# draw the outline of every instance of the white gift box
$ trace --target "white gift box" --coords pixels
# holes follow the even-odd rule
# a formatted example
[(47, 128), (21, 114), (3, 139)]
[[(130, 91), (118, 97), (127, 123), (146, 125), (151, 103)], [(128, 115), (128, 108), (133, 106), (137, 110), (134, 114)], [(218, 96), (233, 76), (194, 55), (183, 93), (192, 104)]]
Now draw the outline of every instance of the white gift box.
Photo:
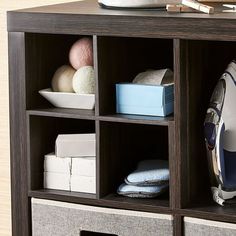
[(81, 192), (86, 193), (90, 193), (95, 194), (96, 192), (96, 179), (95, 177), (81, 176), (73, 176), (72, 174), (71, 179), (71, 191)]
[(72, 158), (72, 169), (71, 174), (74, 176), (78, 176), (76, 175), (82, 176), (95, 177), (96, 175), (96, 158), (94, 157), (79, 157), (75, 158)]
[(58, 173), (71, 174), (71, 167), (72, 161), (71, 163), (71, 158), (65, 158), (55, 157), (57, 156), (53, 153), (52, 153), (45, 155), (44, 162), (44, 171), (47, 172), (54, 172)]
[(90, 156), (96, 156), (96, 141), (95, 134), (93, 133), (91, 134), (68, 134), (58, 135), (57, 139), (56, 140), (56, 156), (59, 157), (69, 157)]
[(52, 189), (63, 190), (70, 191), (70, 181), (71, 177), (70, 174), (66, 174), (49, 172), (44, 172), (44, 188), (48, 189)]

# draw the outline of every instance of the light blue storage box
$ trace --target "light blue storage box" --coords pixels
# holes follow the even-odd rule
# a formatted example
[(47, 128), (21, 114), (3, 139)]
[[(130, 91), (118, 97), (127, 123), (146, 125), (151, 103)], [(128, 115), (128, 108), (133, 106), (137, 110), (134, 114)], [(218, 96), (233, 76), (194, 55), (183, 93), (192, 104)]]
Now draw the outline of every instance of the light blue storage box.
[(116, 113), (129, 114), (143, 115), (158, 116), (166, 116), (173, 113), (174, 107), (174, 84), (162, 86), (137, 84), (131, 83), (121, 83), (116, 85)]

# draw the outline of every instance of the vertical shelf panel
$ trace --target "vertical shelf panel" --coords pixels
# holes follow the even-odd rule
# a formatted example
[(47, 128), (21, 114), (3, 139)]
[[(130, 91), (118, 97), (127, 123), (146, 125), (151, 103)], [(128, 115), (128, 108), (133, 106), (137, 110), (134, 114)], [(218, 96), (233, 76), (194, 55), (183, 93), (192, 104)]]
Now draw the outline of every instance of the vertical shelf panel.
[(96, 141), (96, 196), (98, 200), (101, 193), (101, 190), (100, 185), (101, 187), (100, 178), (100, 170), (101, 172), (100, 163), (100, 143), (101, 145), (100, 136), (100, 123), (97, 119), (95, 122)]
[(187, 150), (188, 146), (187, 133), (187, 120), (188, 88), (186, 77), (187, 56), (186, 53), (186, 41), (177, 39), (174, 39), (174, 71), (175, 93), (175, 102), (174, 106), (175, 114), (175, 172), (175, 189), (173, 195), (173, 201), (172, 203), (174, 208), (179, 208), (184, 207), (187, 201), (188, 197), (188, 193), (187, 182), (188, 178), (187, 173)]
[(175, 214), (173, 217), (173, 236), (182, 236), (183, 234), (183, 217), (181, 215)]
[(11, 200), (12, 208), (12, 236), (27, 236), (31, 234), (30, 223), (30, 205), (28, 201), (27, 174), (27, 161), (26, 134), (26, 117), (25, 110), (26, 106), (25, 93), (25, 33), (9, 33), (9, 64), (11, 65), (9, 69), (10, 106), (10, 132), (11, 138), (10, 142), (11, 154), (11, 194), (12, 202)]
[(176, 189), (178, 186), (179, 177), (178, 174), (178, 169), (176, 168), (178, 165), (178, 159), (176, 158), (175, 149), (175, 127), (174, 122), (172, 123), (170, 123), (168, 127), (168, 143), (169, 161), (170, 178), (169, 182), (170, 188), (169, 186), (170, 202), (170, 206), (173, 210), (178, 204), (179, 198), (176, 197), (176, 191), (179, 191)]
[(93, 53), (94, 65), (95, 81), (96, 85), (95, 94), (95, 115), (98, 116), (99, 114), (99, 78), (98, 73), (99, 75), (98, 58), (98, 37), (95, 35), (93, 35)]

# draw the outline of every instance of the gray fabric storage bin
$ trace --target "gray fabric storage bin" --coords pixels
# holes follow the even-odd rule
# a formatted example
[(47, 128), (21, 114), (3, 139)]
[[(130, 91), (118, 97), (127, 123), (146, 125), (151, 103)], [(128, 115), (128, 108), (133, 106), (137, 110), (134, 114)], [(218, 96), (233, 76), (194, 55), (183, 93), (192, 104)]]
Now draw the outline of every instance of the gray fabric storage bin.
[(216, 221), (206, 220), (195, 218), (188, 217), (184, 217), (184, 228), (185, 236), (235, 236), (236, 234), (236, 224), (220, 222)]
[(149, 213), (134, 211), (113, 209), (75, 204), (55, 201), (32, 198), (32, 232), (33, 236), (80, 236), (80, 231), (88, 231), (105, 233), (120, 236), (168, 236), (173, 235), (173, 217), (169, 215)]

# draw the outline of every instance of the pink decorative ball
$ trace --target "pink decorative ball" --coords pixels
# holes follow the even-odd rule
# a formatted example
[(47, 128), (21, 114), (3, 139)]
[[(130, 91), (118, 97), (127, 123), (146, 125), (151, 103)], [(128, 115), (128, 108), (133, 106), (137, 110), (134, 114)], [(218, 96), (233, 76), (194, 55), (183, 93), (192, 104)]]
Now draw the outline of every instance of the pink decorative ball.
[(93, 66), (93, 43), (91, 38), (85, 37), (84, 37), (74, 43), (70, 50), (69, 55), (69, 60), (72, 66), (77, 70), (82, 67), (85, 66)]

